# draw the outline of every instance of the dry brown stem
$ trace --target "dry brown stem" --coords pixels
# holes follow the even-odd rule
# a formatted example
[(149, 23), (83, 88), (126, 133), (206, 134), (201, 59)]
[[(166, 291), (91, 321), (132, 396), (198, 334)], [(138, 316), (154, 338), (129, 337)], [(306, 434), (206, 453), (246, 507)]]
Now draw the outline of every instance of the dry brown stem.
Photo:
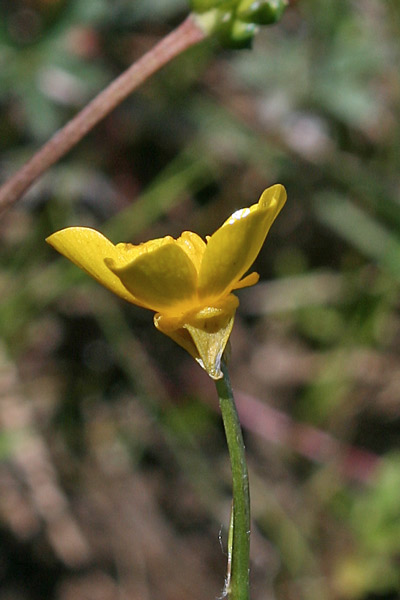
[(159, 43), (125, 71), (100, 93), (80, 112), (61, 129), (23, 166), (0, 188), (0, 213), (12, 206), (31, 185), (39, 177), (73, 147), (100, 121), (125, 99), (132, 91), (173, 58), (188, 48), (203, 40), (206, 35), (197, 25), (190, 15), (184, 22), (163, 39)]

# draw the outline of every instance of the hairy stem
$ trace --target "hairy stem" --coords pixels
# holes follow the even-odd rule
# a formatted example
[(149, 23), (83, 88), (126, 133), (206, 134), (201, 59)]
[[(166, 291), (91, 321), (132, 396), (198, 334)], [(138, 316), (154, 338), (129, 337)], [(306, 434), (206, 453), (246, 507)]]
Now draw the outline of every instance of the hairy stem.
[(31, 186), (34, 181), (63, 156), (87, 134), (92, 128), (126, 98), (132, 91), (173, 58), (188, 48), (203, 40), (206, 35), (195, 22), (191, 15), (184, 22), (163, 39), (159, 43), (125, 71), (100, 93), (80, 112), (63, 127), (13, 176), (0, 188), (0, 213), (10, 206)]
[(216, 384), (225, 431), (231, 463), (233, 495), (233, 536), (232, 534), (230, 578), (228, 573), (225, 592), (230, 600), (249, 600), (249, 562), (250, 540), (250, 505), (248, 475), (243, 437), (226, 366), (222, 364), (223, 378), (216, 381)]

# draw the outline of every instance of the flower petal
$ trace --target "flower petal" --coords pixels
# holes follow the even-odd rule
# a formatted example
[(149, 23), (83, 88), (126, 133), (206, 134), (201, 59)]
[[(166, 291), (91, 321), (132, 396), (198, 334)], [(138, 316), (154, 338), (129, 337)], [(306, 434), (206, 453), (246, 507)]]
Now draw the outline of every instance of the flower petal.
[(256, 258), (263, 244), (270, 227), (286, 201), (286, 192), (283, 186), (275, 185), (264, 191), (258, 203), (248, 208), (237, 211), (209, 238), (200, 269), (198, 289), (200, 299), (217, 298), (236, 287), (240, 279), (250, 267)]
[(182, 319), (172, 318), (162, 314), (155, 315), (154, 323), (157, 328), (189, 352), (208, 374), (212, 379), (220, 379), (223, 375), (221, 369), (221, 360), (232, 330), (236, 309), (239, 303), (238, 299), (235, 295), (231, 294), (221, 300), (214, 306), (208, 306), (191, 315), (185, 315)]
[(181, 235), (175, 242), (184, 250), (191, 260), (195, 267), (198, 273), (199, 272), (203, 256), (206, 249), (206, 244), (204, 240), (197, 234), (193, 232), (188, 231), (184, 231)]
[(155, 311), (170, 314), (179, 314), (191, 309), (196, 296), (197, 272), (192, 262), (187, 254), (174, 239), (169, 237), (164, 239), (164, 243), (154, 245), (154, 247), (149, 246), (147, 251), (142, 253), (127, 265), (120, 267), (116, 261), (107, 259), (106, 263), (110, 270), (118, 276), (127, 290), (145, 306)]
[(121, 282), (118, 276), (111, 271), (105, 263), (105, 259), (111, 259), (116, 262), (122, 260), (121, 253), (122, 251), (99, 232), (93, 229), (84, 227), (70, 227), (59, 231), (47, 237), (46, 241), (59, 252), (90, 275), (105, 287), (124, 299), (132, 303), (142, 305), (126, 288)]
[(116, 247), (119, 251), (119, 255), (114, 261), (114, 267), (121, 268), (128, 266), (130, 264), (140, 256), (147, 253), (152, 252), (162, 246), (169, 242), (174, 242), (173, 238), (169, 235), (164, 237), (155, 239), (135, 245), (131, 243), (127, 243), (123, 242), (116, 244)]

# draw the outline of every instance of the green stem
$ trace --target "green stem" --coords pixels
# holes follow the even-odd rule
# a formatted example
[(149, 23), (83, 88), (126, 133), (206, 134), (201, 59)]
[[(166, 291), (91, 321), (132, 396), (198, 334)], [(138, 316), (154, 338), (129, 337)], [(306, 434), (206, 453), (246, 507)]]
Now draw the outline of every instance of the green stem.
[(229, 452), (231, 464), (233, 488), (233, 533), (232, 552), (231, 575), (225, 590), (230, 600), (249, 600), (249, 561), (250, 539), (250, 505), (248, 475), (243, 437), (226, 366), (222, 364), (223, 378), (216, 381), (216, 384)]
[(142, 83), (173, 58), (205, 38), (206, 34), (196, 23), (194, 18), (190, 15), (186, 20), (164, 38), (153, 48), (133, 64), (100, 93), (61, 129), (24, 165), (6, 182), (0, 187), (0, 213), (10, 206), (31, 186), (33, 182), (72, 148), (100, 121), (127, 97), (134, 90)]

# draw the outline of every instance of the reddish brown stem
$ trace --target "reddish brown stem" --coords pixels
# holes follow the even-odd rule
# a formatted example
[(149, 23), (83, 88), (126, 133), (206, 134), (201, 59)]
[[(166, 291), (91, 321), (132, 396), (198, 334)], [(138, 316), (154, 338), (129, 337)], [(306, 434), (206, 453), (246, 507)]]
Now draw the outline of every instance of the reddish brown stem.
[(0, 188), (0, 213), (9, 207), (31, 186), (34, 181), (63, 156), (87, 134), (92, 128), (126, 98), (129, 94), (154, 73), (180, 53), (204, 39), (205, 33), (197, 25), (190, 15), (185, 21), (130, 67), (94, 98), (90, 103), (61, 129), (13, 176)]

